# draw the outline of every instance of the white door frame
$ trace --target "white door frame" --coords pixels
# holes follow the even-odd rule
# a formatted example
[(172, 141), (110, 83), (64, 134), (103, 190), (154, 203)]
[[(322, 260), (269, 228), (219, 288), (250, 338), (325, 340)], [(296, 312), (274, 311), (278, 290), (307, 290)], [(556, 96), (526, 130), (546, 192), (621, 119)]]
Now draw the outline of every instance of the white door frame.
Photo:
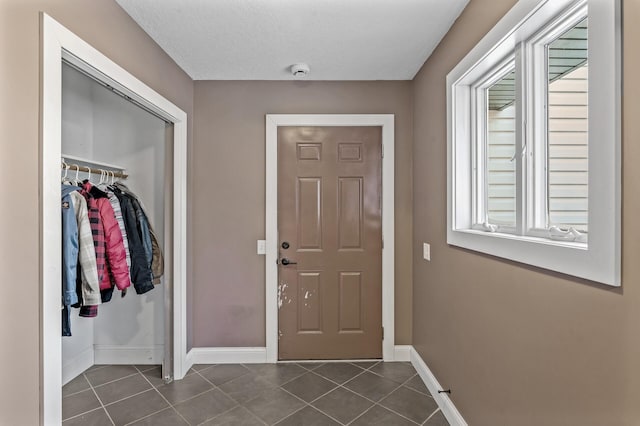
[(278, 250), (277, 171), (278, 157), (277, 126), (382, 126), (383, 159), (382, 164), (382, 236), (383, 240), (382, 259), (382, 324), (384, 328), (384, 336), (382, 344), (383, 360), (392, 362), (395, 358), (394, 319), (394, 149), (394, 114), (332, 115), (300, 114), (285, 115), (277, 114), (266, 114), (266, 123), (266, 256), (265, 260), (266, 286), (265, 296), (266, 308), (266, 362), (276, 363), (278, 359), (278, 306), (277, 302), (278, 270), (277, 262)]
[(63, 58), (97, 79), (110, 85), (174, 125), (173, 150), (174, 155), (173, 218), (173, 259), (172, 276), (166, 278), (173, 284), (174, 334), (173, 345), (174, 379), (181, 379), (186, 373), (186, 223), (187, 143), (187, 114), (98, 51), (46, 14), (41, 13), (41, 100), (40, 159), (40, 279), (41, 283), (40, 346), (40, 424), (62, 424), (62, 347), (60, 323), (61, 279), (61, 244), (60, 187), (61, 153), (62, 67)]

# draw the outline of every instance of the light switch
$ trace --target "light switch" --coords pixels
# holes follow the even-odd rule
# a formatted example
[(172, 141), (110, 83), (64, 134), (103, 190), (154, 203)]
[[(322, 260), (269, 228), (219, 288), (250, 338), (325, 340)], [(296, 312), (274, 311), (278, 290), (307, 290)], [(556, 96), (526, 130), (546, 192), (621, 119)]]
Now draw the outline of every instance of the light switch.
[(423, 258), (428, 261), (430, 261), (430, 244), (428, 243), (423, 243)]
[(260, 255), (265, 255), (266, 253), (266, 240), (257, 240), (257, 254)]

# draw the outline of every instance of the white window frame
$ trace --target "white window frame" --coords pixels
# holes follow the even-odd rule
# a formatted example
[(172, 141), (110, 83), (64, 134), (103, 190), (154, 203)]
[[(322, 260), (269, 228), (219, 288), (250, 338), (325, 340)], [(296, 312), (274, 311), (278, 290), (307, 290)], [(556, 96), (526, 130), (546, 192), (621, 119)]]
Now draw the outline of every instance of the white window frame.
[[(488, 175), (487, 171), (488, 159), (488, 133), (489, 129), (487, 108), (488, 102), (487, 90), (516, 68), (515, 55), (511, 54), (471, 87), (472, 104), (477, 112), (471, 116), (473, 132), (471, 136), (473, 163), (474, 169), (472, 175), (473, 182), (472, 201), (473, 215), (474, 219), (471, 224), (473, 229), (485, 230), (484, 224), (488, 222)], [(499, 225), (500, 232), (516, 233), (517, 223), (513, 226), (505, 225)], [(516, 175), (518, 166), (516, 164)], [(518, 196), (516, 193), (516, 201)], [(516, 140), (515, 145), (518, 145)]]
[[(614, 286), (621, 286), (620, 268), (621, 186), (620, 159), (621, 63), (620, 0), (520, 0), (447, 76), (448, 175), (447, 179), (448, 207), (447, 240), (449, 244)], [(543, 120), (538, 109), (546, 102), (546, 89), (541, 92), (535, 85), (542, 84), (540, 76), (517, 78), (535, 70), (528, 68), (543, 37), (551, 36), (549, 28), (567, 28), (561, 23), (573, 21), (585, 4), (589, 12), (589, 34), (598, 34), (589, 38), (589, 117), (598, 117), (589, 121), (589, 149), (588, 206), (589, 224), (588, 243), (549, 240), (547, 229), (541, 230), (540, 198), (547, 196), (534, 176), (536, 156), (542, 153), (540, 132), (546, 132), (546, 114)], [(476, 201), (474, 169), (477, 124), (473, 112), (475, 102), (474, 85), (500, 67), (515, 52), (516, 70), (516, 124), (517, 128), (516, 151), (517, 222), (515, 232), (479, 229), (477, 212), (474, 206)], [(538, 140), (537, 146), (526, 147), (530, 141)], [(539, 96), (527, 95), (537, 89)]]
[(549, 24), (540, 32), (532, 37), (525, 45), (523, 53), (526, 57), (526, 72), (530, 77), (529, 86), (525, 89), (529, 95), (526, 105), (527, 123), (529, 123), (527, 138), (531, 147), (526, 157), (528, 177), (525, 181), (527, 188), (527, 225), (526, 234), (543, 238), (547, 237), (549, 232), (548, 189), (548, 99), (549, 90), (547, 46), (567, 31), (583, 20), (587, 14), (587, 1), (583, 1)]

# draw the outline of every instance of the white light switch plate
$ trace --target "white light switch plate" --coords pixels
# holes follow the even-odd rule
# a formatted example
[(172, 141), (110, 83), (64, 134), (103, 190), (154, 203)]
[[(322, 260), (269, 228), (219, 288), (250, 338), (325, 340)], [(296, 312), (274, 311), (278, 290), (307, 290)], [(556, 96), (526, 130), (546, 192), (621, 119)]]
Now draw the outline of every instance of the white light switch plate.
[(257, 240), (257, 254), (260, 255), (265, 255), (266, 253), (266, 240)]
[(430, 244), (428, 243), (423, 243), (423, 258), (428, 261), (430, 261)]

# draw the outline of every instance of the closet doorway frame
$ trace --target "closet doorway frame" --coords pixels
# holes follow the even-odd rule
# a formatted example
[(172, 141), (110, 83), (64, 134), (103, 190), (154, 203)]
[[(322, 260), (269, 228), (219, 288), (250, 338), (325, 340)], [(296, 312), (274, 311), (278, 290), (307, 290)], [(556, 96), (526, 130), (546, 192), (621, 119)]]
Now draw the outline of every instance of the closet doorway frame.
[(172, 335), (170, 341), (165, 340), (165, 345), (172, 345), (173, 371), (174, 379), (182, 379), (188, 370), (187, 351), (186, 290), (187, 266), (186, 256), (187, 202), (187, 114), (182, 110), (91, 46), (48, 15), (41, 11), (41, 52), (40, 97), (41, 113), (39, 158), (40, 162), (40, 314), (40, 424), (62, 424), (62, 350), (60, 297), (61, 263), (61, 244), (60, 187), (62, 108), (62, 61), (70, 62), (95, 79), (107, 84), (173, 125), (173, 231), (171, 238), (173, 243), (171, 273), (165, 280), (169, 287), (165, 293), (165, 307), (173, 306), (173, 322), (165, 322), (165, 329), (170, 323), (172, 330), (165, 330), (165, 336)]

